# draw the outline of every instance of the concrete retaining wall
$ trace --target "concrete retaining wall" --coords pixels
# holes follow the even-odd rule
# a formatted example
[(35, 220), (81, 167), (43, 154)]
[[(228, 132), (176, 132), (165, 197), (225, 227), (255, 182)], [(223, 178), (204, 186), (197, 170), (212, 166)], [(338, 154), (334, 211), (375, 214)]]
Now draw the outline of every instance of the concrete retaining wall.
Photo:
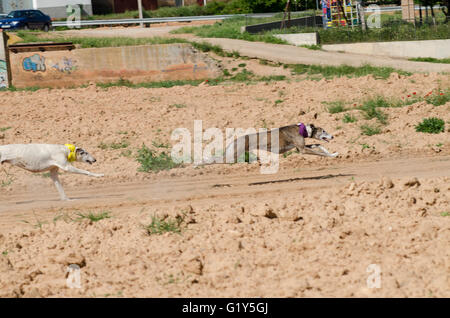
[[(252, 33), (258, 33), (264, 31), (268, 31), (274, 29), (280, 29), (282, 21), (275, 21), (277, 22), (272, 22), (253, 25), (245, 26), (241, 27), (241, 33), (247, 32)], [(322, 26), (322, 16), (311, 16), (309, 17), (305, 17), (293, 19), (289, 22), (290, 26), (291, 27), (295, 26), (300, 27), (307, 27)], [(288, 24), (288, 21), (285, 22)]]
[(218, 64), (201, 52), (197, 52), (191, 45), (184, 43), (170, 44), (135, 46), (100, 48), (78, 49), (70, 51), (28, 52), (16, 53), (10, 53), (12, 80), (12, 84), (17, 87), (28, 87), (32, 86), (47, 87), (67, 87), (76, 86), (93, 82), (107, 82), (116, 81), (121, 78), (127, 79), (133, 82), (172, 80), (204, 79), (218, 77), (221, 73)]
[(274, 36), (278, 38), (282, 39), (286, 41), (290, 44), (297, 45), (317, 45), (318, 41), (318, 38), (317, 33), (297, 33), (293, 34), (275, 34)]
[(368, 43), (335, 44), (331, 45), (322, 45), (322, 48), (327, 51), (341, 51), (350, 53), (354, 53), (385, 56), (406, 58), (425, 57), (430, 57), (439, 59), (446, 58), (450, 58), (450, 40), (435, 40), (413, 41), (380, 42)]

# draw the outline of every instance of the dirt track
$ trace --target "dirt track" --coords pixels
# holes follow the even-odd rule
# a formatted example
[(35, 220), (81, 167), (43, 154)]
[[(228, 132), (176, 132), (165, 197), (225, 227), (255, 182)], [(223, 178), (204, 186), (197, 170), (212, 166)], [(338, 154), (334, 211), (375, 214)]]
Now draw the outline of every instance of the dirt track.
[[(82, 190), (71, 188), (73, 202), (60, 202), (52, 190), (47, 193), (14, 195), (9, 196), (7, 201), (2, 201), (0, 212), (9, 212), (0, 214), (0, 228), (9, 229), (18, 219), (17, 212), (22, 213), (21, 217), (29, 218), (26, 214), (31, 210), (36, 213), (61, 209), (76, 209), (80, 210), (99, 209), (124, 209), (130, 207), (163, 205), (176, 202), (201, 202), (213, 199), (217, 201), (228, 201), (235, 198), (240, 201), (249, 196), (262, 194), (266, 195), (290, 192), (321, 192), (354, 182), (378, 182), (383, 178), (401, 179), (410, 177), (425, 178), (450, 177), (450, 156), (436, 156), (417, 158), (400, 158), (385, 160), (319, 167), (315, 165), (311, 168), (307, 167), (298, 172), (280, 173), (273, 175), (262, 175), (258, 173), (249, 173), (244, 176), (228, 174), (226, 178), (217, 177), (175, 178), (160, 179), (154, 181), (116, 185), (89, 186)], [(43, 217), (54, 217), (53, 213), (43, 213)]]
[[(289, 81), (251, 84), (232, 83), (216, 86), (203, 85), (155, 89), (99, 88), (94, 85), (84, 88), (30, 92), (3, 92), (0, 96), (0, 140), (2, 144), (36, 142), (77, 144), (94, 154), (98, 161), (94, 166), (74, 165), (107, 175), (102, 180), (63, 173), (61, 178), (68, 196), (77, 200), (62, 203), (48, 177), (28, 173), (5, 165), (0, 174), (0, 296), (23, 297), (74, 296), (91, 297), (123, 296), (127, 297), (202, 296), (266, 297), (355, 296), (450, 297), (450, 217), (450, 182), (449, 103), (437, 107), (420, 100), (406, 107), (382, 109), (389, 117), (380, 135), (361, 136), (360, 124), (377, 124), (376, 119), (366, 120), (356, 106), (366, 99), (378, 95), (399, 99), (414, 95), (423, 96), (433, 89), (449, 87), (449, 76), (417, 74), (407, 78), (394, 74), (387, 80), (377, 80), (371, 77), (314, 81), (292, 76)], [(158, 151), (166, 150), (151, 144), (171, 143), (170, 134), (177, 127), (191, 128), (195, 119), (203, 119), (203, 127), (276, 127), (301, 121), (326, 128), (336, 138), (325, 147), (342, 155), (332, 159), (293, 154), (280, 158), (280, 171), (273, 175), (261, 175), (257, 164), (216, 165), (196, 168), (190, 165), (158, 173), (141, 173), (135, 159), (136, 151), (144, 143)], [(144, 229), (154, 215), (182, 220), (182, 234), (147, 235)], [(264, 66), (253, 60), (222, 59), (223, 66), (230, 70), (245, 67), (260, 75), (286, 74), (287, 70), (280, 67)], [(424, 118), (433, 116), (446, 120), (446, 132), (434, 135), (415, 132), (414, 126)], [(358, 122), (342, 123), (343, 113), (330, 114), (323, 103), (342, 99)], [(67, 267), (70, 263), (81, 266), (81, 289), (71, 289), (66, 286)], [(367, 288), (369, 264), (377, 264), (381, 271), (381, 288)], [(96, 222), (78, 219), (77, 213), (110, 211), (111, 218)], [(107, 145), (125, 143), (124, 148), (114, 149)]]

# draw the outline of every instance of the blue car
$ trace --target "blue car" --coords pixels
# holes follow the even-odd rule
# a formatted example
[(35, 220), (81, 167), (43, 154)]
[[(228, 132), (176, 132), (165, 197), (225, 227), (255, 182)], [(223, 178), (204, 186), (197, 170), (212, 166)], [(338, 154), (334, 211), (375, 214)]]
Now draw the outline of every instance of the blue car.
[(38, 10), (16, 10), (11, 12), (4, 18), (0, 18), (0, 28), (4, 30), (13, 29), (22, 29), (26, 30), (33, 29), (40, 29), (45, 31), (49, 31), (52, 25), (51, 18)]

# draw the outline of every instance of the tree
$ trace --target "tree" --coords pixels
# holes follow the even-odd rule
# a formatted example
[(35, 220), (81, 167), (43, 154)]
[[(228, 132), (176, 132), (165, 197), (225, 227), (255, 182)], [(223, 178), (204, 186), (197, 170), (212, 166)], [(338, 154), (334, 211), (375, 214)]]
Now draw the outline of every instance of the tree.
[(441, 5), (441, 9), (443, 13), (444, 13), (446, 18), (445, 23), (446, 23), (450, 22), (450, 0), (443, 0), (439, 1), (439, 3)]
[[(441, 0), (418, 0), (417, 2), (421, 5), (425, 6), (426, 10), (426, 15), (427, 15), (426, 19), (428, 19), (428, 6), (430, 7), (432, 19), (434, 24), (436, 24), (435, 15), (433, 8), (434, 5), (439, 4), (437, 3)], [(444, 1), (448, 1), (450, 0), (446, 0)]]

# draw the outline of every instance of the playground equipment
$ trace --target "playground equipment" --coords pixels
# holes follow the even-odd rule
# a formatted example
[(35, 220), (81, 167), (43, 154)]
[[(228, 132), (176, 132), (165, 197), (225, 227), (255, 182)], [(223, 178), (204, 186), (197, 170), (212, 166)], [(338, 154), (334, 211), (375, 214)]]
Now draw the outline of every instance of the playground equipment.
[(356, 0), (354, 5), (351, 0), (321, 0), (322, 9), (323, 15), (323, 24), (324, 28), (338, 27), (343, 26), (350, 26), (352, 27), (359, 24), (359, 14), (358, 16)]

